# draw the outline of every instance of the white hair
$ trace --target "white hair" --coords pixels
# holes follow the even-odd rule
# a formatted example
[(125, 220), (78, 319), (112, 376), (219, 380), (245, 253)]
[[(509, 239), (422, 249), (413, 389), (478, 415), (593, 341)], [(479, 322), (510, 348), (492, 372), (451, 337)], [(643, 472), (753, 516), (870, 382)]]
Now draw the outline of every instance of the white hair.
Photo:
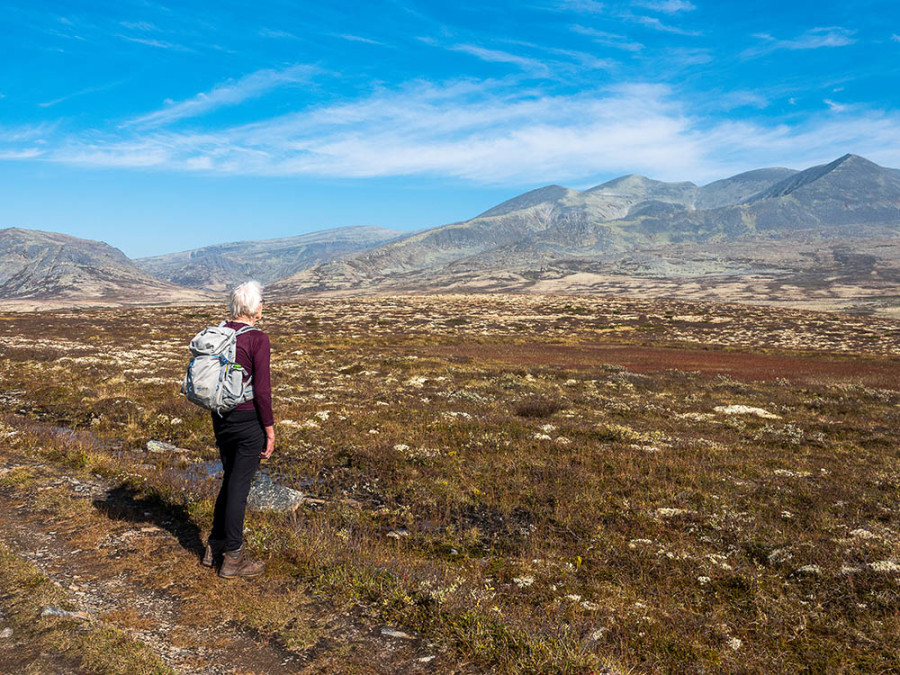
[(259, 310), (262, 303), (262, 286), (256, 281), (250, 280), (234, 288), (232, 292), (229, 305), (232, 318), (245, 317), (254, 317)]

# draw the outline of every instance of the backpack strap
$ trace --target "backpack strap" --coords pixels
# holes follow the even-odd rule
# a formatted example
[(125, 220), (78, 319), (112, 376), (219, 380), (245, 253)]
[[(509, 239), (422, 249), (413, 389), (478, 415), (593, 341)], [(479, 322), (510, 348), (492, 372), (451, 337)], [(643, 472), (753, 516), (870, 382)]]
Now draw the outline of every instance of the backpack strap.
[(237, 331), (236, 330), (235, 337), (236, 337), (248, 332), (256, 330), (261, 330), (253, 326), (251, 326), (247, 325)]

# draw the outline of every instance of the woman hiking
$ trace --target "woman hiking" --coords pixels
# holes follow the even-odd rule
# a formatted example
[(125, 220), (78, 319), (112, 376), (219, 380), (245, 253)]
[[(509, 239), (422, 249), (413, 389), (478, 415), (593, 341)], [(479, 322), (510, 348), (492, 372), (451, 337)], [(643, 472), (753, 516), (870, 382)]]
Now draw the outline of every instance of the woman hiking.
[(243, 547), (243, 529), (247, 499), (253, 479), (259, 467), (261, 458), (270, 458), (274, 448), (274, 430), (270, 378), (270, 341), (266, 334), (254, 326), (262, 317), (262, 287), (255, 281), (249, 281), (236, 287), (231, 294), (230, 303), (231, 320), (224, 325), (237, 331), (252, 326), (237, 336), (235, 360), (244, 370), (244, 381), (252, 379), (253, 397), (227, 413), (212, 412), (213, 428), (224, 471), (221, 487), (215, 504), (212, 527), (202, 560), (203, 565), (211, 567), (221, 561), (219, 576), (227, 579), (256, 576), (263, 572), (265, 565), (248, 557)]

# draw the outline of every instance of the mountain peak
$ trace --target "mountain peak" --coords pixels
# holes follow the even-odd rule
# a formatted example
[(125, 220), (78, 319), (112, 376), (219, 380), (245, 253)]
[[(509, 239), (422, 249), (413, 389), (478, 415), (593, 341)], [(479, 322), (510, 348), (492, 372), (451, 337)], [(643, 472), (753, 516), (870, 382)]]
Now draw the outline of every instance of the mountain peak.
[(870, 168), (884, 169), (881, 166), (859, 155), (848, 153), (837, 159), (829, 165), (835, 168), (840, 165), (855, 166), (860, 166)]
[(696, 185), (690, 181), (678, 182), (667, 182), (649, 178), (640, 174), (629, 174), (611, 180), (586, 190), (584, 194), (593, 194), (611, 192), (625, 192), (637, 194), (654, 194), (674, 191), (679, 192), (696, 189)]
[(754, 202), (759, 200), (784, 197), (823, 179), (835, 180), (849, 184), (854, 183), (862, 177), (873, 177), (877, 174), (891, 175), (889, 171), (865, 158), (858, 155), (848, 153), (827, 164), (815, 166), (795, 174), (774, 185), (766, 190), (749, 198), (746, 202)]
[(604, 185), (615, 185), (623, 183), (645, 183), (653, 180), (641, 174), (632, 173), (621, 176), (606, 182)]
[(564, 198), (575, 191), (556, 184), (535, 189), (506, 201), (480, 214), (477, 218), (495, 217), (547, 202), (555, 202)]
[(177, 287), (149, 276), (142, 271), (118, 249), (103, 242), (81, 239), (65, 234), (20, 228), (0, 229), (0, 298), (25, 299), (36, 302), (52, 301), (57, 302), (106, 304), (171, 302), (177, 300), (201, 300), (207, 297), (192, 290)]
[(587, 193), (605, 191), (611, 189), (634, 188), (644, 188), (648, 186), (660, 182), (649, 178), (640, 174), (628, 174), (616, 178), (586, 190)]

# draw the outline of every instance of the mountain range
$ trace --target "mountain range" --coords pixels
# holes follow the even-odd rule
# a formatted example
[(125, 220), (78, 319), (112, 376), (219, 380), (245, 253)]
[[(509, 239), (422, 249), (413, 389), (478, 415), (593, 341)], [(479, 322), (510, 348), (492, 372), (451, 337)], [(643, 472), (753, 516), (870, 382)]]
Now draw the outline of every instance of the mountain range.
[(18, 228), (0, 229), (0, 298), (14, 301), (11, 306), (35, 308), (60, 306), (144, 304), (152, 300), (155, 304), (207, 301), (212, 298), (212, 293), (177, 285), (157, 278), (141, 270), (121, 251), (103, 242), (81, 239), (63, 234)]
[[(132, 261), (112, 247), (85, 252), (79, 260), (95, 260), (98, 273), (116, 271), (103, 293), (112, 298), (117, 282), (137, 290), (140, 284), (161, 283), (205, 293), (221, 290), (242, 279), (255, 276), (268, 285), (269, 296), (284, 301), (307, 295), (488, 291), (635, 294), (715, 300), (763, 302), (893, 314), (900, 310), (900, 171), (881, 167), (857, 155), (845, 155), (830, 163), (799, 171), (781, 168), (758, 169), (701, 186), (688, 182), (667, 183), (631, 174), (580, 192), (555, 184), (517, 196), (469, 220), (408, 234), (379, 228), (343, 228), (283, 239), (227, 244)], [(7, 233), (23, 230), (3, 230), (0, 236), (0, 297), (49, 296), (75, 291), (53, 272), (52, 257), (33, 244), (30, 253), (7, 253)]]
[(138, 259), (134, 261), (141, 268), (155, 277), (186, 286), (214, 290), (223, 290), (251, 277), (265, 284), (287, 277), (309, 268), (329, 262), (352, 253), (377, 246), (401, 235), (401, 231), (375, 227), (360, 226), (334, 229), (285, 238), (257, 241), (248, 241), (220, 244), (182, 252)]
[(846, 155), (833, 162), (801, 171), (776, 168), (747, 172), (700, 187), (688, 182), (666, 183), (631, 174), (581, 192), (558, 186), (543, 187), (503, 203), (470, 220), (408, 235), (387, 244), (303, 271), (273, 284), (269, 291), (285, 299), (308, 293), (376, 293), (433, 290), (674, 295), (697, 299), (792, 303), (829, 308), (895, 311), (900, 295), (900, 173), (854, 155)]

